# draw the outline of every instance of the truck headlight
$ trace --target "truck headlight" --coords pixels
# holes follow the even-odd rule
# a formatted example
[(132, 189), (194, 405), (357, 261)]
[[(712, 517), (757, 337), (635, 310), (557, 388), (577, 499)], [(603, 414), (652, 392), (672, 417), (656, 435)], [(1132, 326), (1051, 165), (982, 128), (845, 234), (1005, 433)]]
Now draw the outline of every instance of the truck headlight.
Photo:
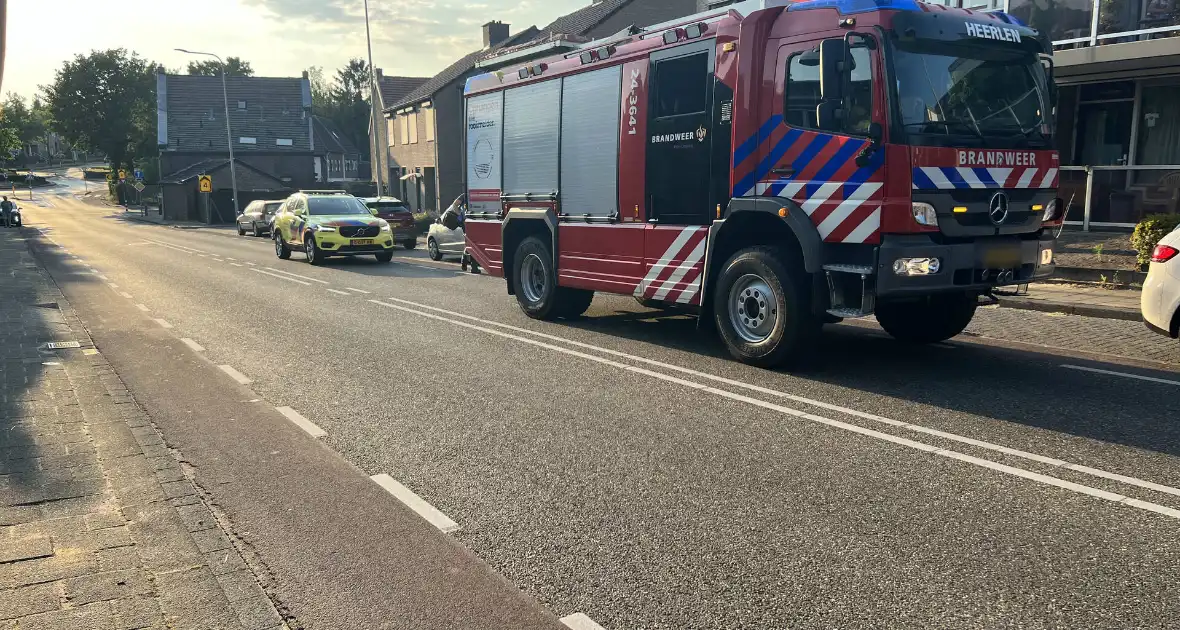
[(1046, 206), (1043, 215), (1042, 223), (1053, 222), (1057, 220), (1057, 214), (1058, 208), (1057, 199), (1052, 199)]
[(937, 274), (941, 267), (941, 261), (937, 258), (923, 257), (925, 258), (901, 258), (896, 260), (893, 264), (893, 270), (896, 275), (907, 276), (930, 275)]
[(932, 227), (938, 227), (938, 222), (937, 215), (934, 207), (930, 204), (922, 202), (912, 202), (912, 213), (915, 221), (920, 225)]

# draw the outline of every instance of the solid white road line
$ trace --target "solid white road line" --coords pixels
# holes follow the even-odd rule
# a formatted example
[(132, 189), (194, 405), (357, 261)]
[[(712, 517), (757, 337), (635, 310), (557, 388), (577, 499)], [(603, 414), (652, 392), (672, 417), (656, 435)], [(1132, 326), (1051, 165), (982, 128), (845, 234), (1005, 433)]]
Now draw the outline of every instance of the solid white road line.
[(120, 296), (126, 299), (132, 299), (133, 296), (129, 293), (125, 292), (119, 292)]
[(118, 290), (119, 286), (118, 284), (112, 283), (108, 283), (109, 287), (113, 290)]
[(225, 257), (225, 259), (231, 261), (235, 261), (236, 259), (237, 258), (229, 257)]
[(1059, 367), (1075, 370), (1102, 374), (1159, 383), (1180, 386), (1180, 381), (1171, 380), (1120, 372), (1067, 364), (1063, 364)]
[(253, 382), (249, 378), (232, 367), (228, 365), (219, 365), (218, 367), (224, 372), (240, 384), (247, 385)]
[(107, 275), (100, 274), (96, 272), (96, 277), (103, 281), (107, 281), (108, 279)]
[(352, 294), (348, 293), (347, 291), (343, 291), (331, 288), (327, 288), (326, 290), (333, 293), (341, 295), (351, 296)]
[(331, 283), (329, 282), (317, 279), (275, 268), (265, 268), (270, 271), (294, 277), (308, 281), (327, 285)]
[(146, 305), (137, 303), (135, 306), (140, 310), (144, 312), (149, 312), (150, 310)]
[(518, 332), (646, 364), (737, 387), (852, 416), (989, 450), (1051, 466), (1068, 468), (1075, 471), (1173, 495), (1180, 496), (1180, 489), (1132, 477), (1074, 464), (1063, 460), (1000, 445), (923, 426), (892, 419), (846, 407), (795, 395), (646, 358), (561, 337), (446, 310), (391, 297), (388, 300)]
[(174, 244), (169, 242), (145, 239), (147, 242), (163, 246), (188, 252), (188, 253), (207, 254), (207, 252), (194, 248), (186, 246)]
[(174, 327), (170, 323), (163, 319), (156, 318), (154, 321), (163, 328), (168, 329)]
[(238, 267), (243, 267), (243, 265), (235, 262), (233, 262), (229, 263), (233, 266)]
[(206, 349), (195, 341), (195, 340), (188, 338), (181, 338), (182, 342), (191, 349), (196, 352), (204, 352)]
[(369, 300), (371, 303), (501, 337), (625, 370), (642, 374), (667, 382), (689, 386), (714, 395), (749, 404), (797, 418), (813, 421), (824, 425), (933, 454), (942, 456), (1052, 486), (1171, 516), (1169, 510), (1175, 513), (1174, 517), (1180, 518), (1180, 511), (1152, 503), (1131, 500), (1127, 497), (1018, 468), (1005, 465), (852, 424), (813, 414), (727, 391), (694, 383), (656, 372), (635, 367), (607, 359), (505, 332), (377, 300)]
[(363, 290), (350, 287), (345, 287), (346, 290), (354, 292), (360, 294), (370, 294), (370, 292), (368, 291)]
[(583, 613), (578, 612), (567, 616), (560, 619), (560, 622), (573, 630), (606, 630), (603, 628), (589, 617)]
[(327, 436), (326, 432), (291, 408), (286, 406), (276, 407), (276, 410), (297, 426), (313, 437), (317, 438)]
[(269, 272), (265, 270), (261, 269), (254, 268), (250, 270), (277, 278), (296, 283), (307, 286), (311, 286), (311, 283), (300, 280), (282, 275)]
[(455, 531), (460, 528), (458, 524), (386, 473), (371, 476), (371, 479), (420, 516), (443, 532), (448, 533)]
[(256, 266), (256, 263), (250, 262), (251, 261), (246, 261), (245, 264), (249, 266)]

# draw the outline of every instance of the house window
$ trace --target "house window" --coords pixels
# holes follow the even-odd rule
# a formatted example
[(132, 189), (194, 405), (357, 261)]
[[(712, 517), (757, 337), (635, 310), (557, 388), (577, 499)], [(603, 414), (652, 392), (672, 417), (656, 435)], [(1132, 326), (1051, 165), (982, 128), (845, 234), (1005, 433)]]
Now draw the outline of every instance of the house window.
[(277, 146), (293, 146), (293, 139), (279, 138), (275, 140)]
[(386, 119), (387, 129), (388, 145), (392, 146), (396, 145), (397, 130), (398, 132), (396, 121), (393, 117)]
[(243, 100), (239, 100), (237, 103), (237, 106), (239, 110), (246, 110), (247, 108), (247, 101)]
[(409, 138), (409, 143), (418, 143), (418, 121), (417, 112), (412, 112), (408, 114)]
[(424, 108), (423, 113), (424, 113), (425, 139), (428, 143), (435, 140), (435, 114), (433, 108)]
[(401, 144), (409, 144), (409, 116), (405, 114), (399, 115)]
[(239, 142), (242, 144), (246, 144), (257, 145), (257, 138), (253, 137), (240, 137)]

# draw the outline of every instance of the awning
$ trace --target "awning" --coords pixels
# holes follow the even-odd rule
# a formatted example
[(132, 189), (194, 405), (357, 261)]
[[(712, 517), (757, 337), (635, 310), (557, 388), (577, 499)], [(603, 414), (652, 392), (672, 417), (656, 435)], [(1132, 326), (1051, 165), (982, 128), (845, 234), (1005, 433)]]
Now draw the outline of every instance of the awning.
[(1170, 37), (1151, 40), (1080, 48), (1053, 52), (1056, 82), (1060, 85), (1161, 76), (1180, 73), (1180, 37)]

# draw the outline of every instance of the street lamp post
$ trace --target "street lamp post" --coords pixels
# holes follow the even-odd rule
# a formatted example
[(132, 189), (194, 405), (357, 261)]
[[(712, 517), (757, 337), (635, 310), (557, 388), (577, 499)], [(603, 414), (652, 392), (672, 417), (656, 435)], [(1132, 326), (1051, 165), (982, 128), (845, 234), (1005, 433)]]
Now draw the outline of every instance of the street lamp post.
[(234, 154), (232, 139), (232, 134), (229, 117), (230, 113), (228, 102), (228, 96), (226, 84), (226, 64), (218, 55), (206, 52), (193, 51), (177, 48), (176, 51), (188, 54), (210, 56), (218, 60), (221, 65), (221, 72), (223, 92), (223, 98), (225, 111), (227, 132), (227, 139), (229, 154), (233, 205), (235, 218), (239, 213), (238, 198), (238, 192), (236, 180), (236, 164)]
[[(370, 80), (370, 108), (371, 124), (373, 128), (373, 137), (379, 145), (388, 144), (381, 141), (384, 137), (384, 121), (379, 122), (377, 116), (377, 110), (379, 87), (377, 81), (373, 64), (369, 19), (368, 0), (365, 0), (364, 5), (367, 44)], [(383, 158), (388, 151), (387, 146), (379, 146), (373, 149), (372, 156), (376, 162), (373, 166), (377, 188), (377, 196), (381, 197), (383, 193), (383, 181), (385, 173), (382, 172), (385, 162)], [(389, 188), (392, 192), (392, 181)], [(379, 155), (378, 151), (386, 152)]]

